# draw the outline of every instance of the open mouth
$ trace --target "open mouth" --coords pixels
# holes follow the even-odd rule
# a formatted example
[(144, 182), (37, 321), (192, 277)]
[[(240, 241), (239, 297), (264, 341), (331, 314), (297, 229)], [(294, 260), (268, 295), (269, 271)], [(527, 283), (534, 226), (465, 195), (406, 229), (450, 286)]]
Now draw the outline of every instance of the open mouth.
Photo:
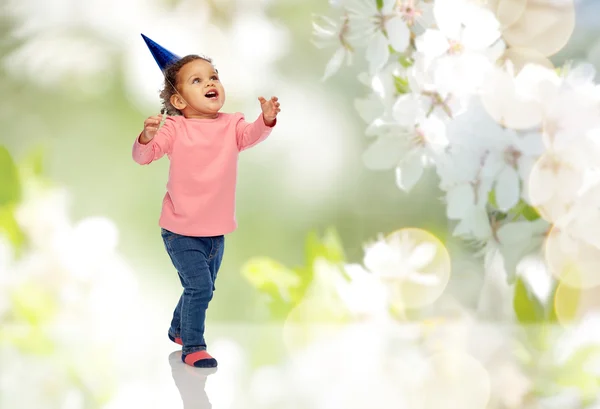
[(218, 97), (218, 92), (216, 90), (212, 90), (208, 92), (205, 95), (206, 98), (216, 100)]

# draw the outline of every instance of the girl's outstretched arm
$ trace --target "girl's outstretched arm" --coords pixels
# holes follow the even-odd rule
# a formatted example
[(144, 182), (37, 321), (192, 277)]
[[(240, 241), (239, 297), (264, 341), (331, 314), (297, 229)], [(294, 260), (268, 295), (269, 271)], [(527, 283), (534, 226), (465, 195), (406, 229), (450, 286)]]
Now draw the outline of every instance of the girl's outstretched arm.
[(243, 115), (241, 115), (236, 125), (237, 141), (238, 147), (240, 151), (247, 149), (261, 142), (267, 138), (273, 128), (276, 124), (276, 119), (277, 115), (280, 111), (280, 105), (276, 96), (267, 101), (263, 97), (259, 97), (262, 113), (252, 124), (245, 121)]
[(167, 117), (163, 125), (159, 127), (162, 118), (159, 114), (146, 119), (144, 123), (144, 129), (137, 138), (133, 146), (132, 154), (133, 160), (142, 165), (148, 164), (159, 159), (166, 154), (170, 154), (172, 146), (172, 141), (175, 127), (173, 118)]

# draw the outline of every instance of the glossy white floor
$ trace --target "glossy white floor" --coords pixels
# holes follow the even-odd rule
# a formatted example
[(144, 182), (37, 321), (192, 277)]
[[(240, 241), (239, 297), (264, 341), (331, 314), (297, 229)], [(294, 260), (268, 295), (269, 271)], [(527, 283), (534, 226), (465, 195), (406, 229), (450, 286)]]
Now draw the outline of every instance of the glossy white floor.
[[(146, 351), (147, 365), (140, 365), (135, 375), (119, 386), (118, 395), (105, 409), (138, 408), (231, 409), (243, 408), (262, 409), (481, 409), (581, 409), (578, 395), (572, 390), (564, 390), (545, 398), (533, 396), (533, 391), (549, 379), (545, 374), (534, 374), (528, 370), (525, 338), (542, 334), (540, 327), (521, 328), (479, 324), (468, 321), (395, 326), (369, 324), (337, 326), (285, 327), (281, 326), (213, 325), (209, 330), (210, 351), (220, 361), (218, 370), (192, 368), (182, 363), (177, 346), (166, 341), (154, 351)], [(538, 363), (549, 368), (571, 353), (579, 341), (555, 327), (550, 348), (546, 353), (537, 355)], [(311, 341), (300, 348), (302, 339)]]
[[(29, 328), (0, 328), (0, 408), (9, 409), (295, 409), (600, 409), (600, 406), (582, 406), (577, 388), (583, 388), (591, 401), (598, 391), (599, 366), (594, 353), (600, 352), (600, 319), (569, 328), (505, 326), (478, 322), (467, 314), (450, 319), (411, 324), (385, 322), (344, 325), (256, 325), (208, 322), (206, 335), (210, 353), (220, 362), (217, 371), (189, 367), (180, 361), (180, 346), (169, 341), (166, 334), (171, 312), (161, 304), (128, 301), (124, 304), (107, 303), (104, 296), (95, 317), (86, 312), (85, 320), (71, 317), (79, 310), (66, 308), (48, 333), (56, 341), (51, 349), (35, 344), (36, 338), (28, 338)], [(580, 349), (593, 344), (594, 348)]]

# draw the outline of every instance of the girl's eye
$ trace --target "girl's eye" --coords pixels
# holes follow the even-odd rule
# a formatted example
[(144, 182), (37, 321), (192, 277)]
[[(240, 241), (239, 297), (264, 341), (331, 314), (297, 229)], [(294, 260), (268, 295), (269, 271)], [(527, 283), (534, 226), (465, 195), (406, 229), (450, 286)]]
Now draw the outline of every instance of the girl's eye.
[(192, 83), (194, 84), (200, 82), (199, 78), (194, 78), (196, 79), (193, 79)]
[(217, 81), (220, 79), (216, 76), (211, 77), (211, 79)]

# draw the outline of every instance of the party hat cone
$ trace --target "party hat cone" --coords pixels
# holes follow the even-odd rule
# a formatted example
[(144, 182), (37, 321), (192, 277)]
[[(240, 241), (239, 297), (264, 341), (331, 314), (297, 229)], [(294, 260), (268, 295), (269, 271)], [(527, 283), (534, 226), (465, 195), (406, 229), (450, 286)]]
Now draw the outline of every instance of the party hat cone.
[(158, 44), (143, 34), (141, 34), (148, 47), (159, 67), (164, 72), (167, 66), (175, 62), (181, 58)]

